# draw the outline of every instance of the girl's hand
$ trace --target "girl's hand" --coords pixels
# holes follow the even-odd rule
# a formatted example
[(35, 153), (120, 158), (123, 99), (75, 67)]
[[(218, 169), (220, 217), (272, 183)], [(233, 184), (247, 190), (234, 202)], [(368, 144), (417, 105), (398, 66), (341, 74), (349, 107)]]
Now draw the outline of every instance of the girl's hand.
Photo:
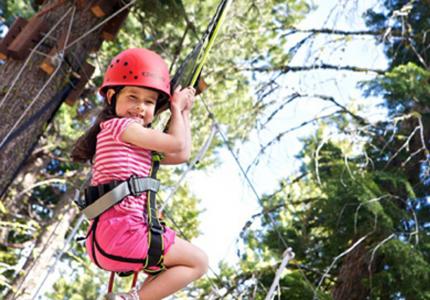
[(189, 113), (191, 110), (193, 106), (195, 99), (195, 95), (196, 91), (193, 87), (189, 87), (190, 90), (191, 88), (191, 91), (187, 98), (186, 105), (183, 111)]
[(181, 86), (178, 86), (175, 90), (173, 94), (171, 102), (171, 106), (172, 106), (182, 112), (187, 109), (188, 110), (190, 110), (194, 101), (194, 99), (195, 89), (191, 87), (186, 87), (188, 88), (181, 89)]

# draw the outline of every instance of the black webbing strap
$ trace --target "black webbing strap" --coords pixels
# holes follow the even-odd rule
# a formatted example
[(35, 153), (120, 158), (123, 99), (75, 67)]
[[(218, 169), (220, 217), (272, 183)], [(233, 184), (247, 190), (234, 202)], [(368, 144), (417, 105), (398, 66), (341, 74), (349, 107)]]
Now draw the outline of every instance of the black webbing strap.
[(103, 269), (100, 265), (97, 259), (96, 254), (95, 247), (96, 249), (96, 230), (99, 218), (100, 217), (96, 217), (93, 222), (91, 226), (90, 232), (92, 233), (92, 253), (93, 259), (95, 263), (99, 268)]
[[(165, 269), (163, 261), (164, 259), (163, 255), (164, 249), (164, 245), (162, 235), (164, 232), (164, 228), (160, 222), (158, 216), (158, 212), (156, 204), (156, 194), (152, 191), (148, 190), (147, 195), (147, 218), (149, 227), (148, 234), (149, 248), (147, 257), (148, 261), (147, 265), (144, 269), (144, 271), (153, 274), (159, 273)], [(152, 166), (151, 170), (150, 177), (156, 179), (156, 175), (159, 168), (160, 160), (159, 155), (155, 153), (153, 156)], [(157, 267), (157, 270), (150, 269), (150, 267)]]
[(119, 256), (111, 254), (107, 252), (101, 247), (96, 238), (96, 229), (98, 224), (99, 218), (100, 217), (96, 217), (93, 222), (90, 232), (92, 233), (92, 253), (93, 259), (95, 263), (99, 268), (103, 269), (103, 268), (99, 263), (97, 257), (97, 253), (101, 254), (103, 256), (112, 260), (129, 263), (134, 263), (143, 264), (145, 267), (147, 263), (147, 258), (143, 259), (139, 258), (132, 258)]

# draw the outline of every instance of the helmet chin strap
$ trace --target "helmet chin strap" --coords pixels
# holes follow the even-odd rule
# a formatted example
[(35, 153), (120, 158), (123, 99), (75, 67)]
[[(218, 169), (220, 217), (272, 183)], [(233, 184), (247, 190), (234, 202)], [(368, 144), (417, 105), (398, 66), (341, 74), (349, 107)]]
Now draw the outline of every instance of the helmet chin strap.
[(116, 110), (117, 98), (117, 97), (121, 91), (123, 87), (124, 86), (119, 86), (121, 87), (117, 87), (113, 88), (114, 92), (114, 93), (111, 97), (110, 106), (112, 111), (115, 116), (117, 116)]
[(117, 100), (116, 98), (117, 94), (115, 93), (116, 94), (112, 95), (110, 105), (112, 111), (115, 116), (117, 116), (116, 109), (116, 104)]

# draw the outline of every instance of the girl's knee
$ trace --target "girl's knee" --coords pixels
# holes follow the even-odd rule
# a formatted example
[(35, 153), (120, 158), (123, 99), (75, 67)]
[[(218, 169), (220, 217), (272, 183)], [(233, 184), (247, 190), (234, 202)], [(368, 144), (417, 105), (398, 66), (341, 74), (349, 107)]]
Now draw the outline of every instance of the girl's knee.
[(209, 261), (207, 254), (202, 250), (200, 249), (197, 250), (195, 254), (195, 268), (198, 274), (198, 278), (202, 276), (208, 271)]
[(178, 238), (171, 248), (167, 253), (165, 257), (165, 263), (168, 268), (180, 265), (190, 267), (192, 271), (194, 279), (200, 278), (207, 272), (209, 264), (208, 261), (208, 257), (206, 253), (198, 247), (188, 242)]

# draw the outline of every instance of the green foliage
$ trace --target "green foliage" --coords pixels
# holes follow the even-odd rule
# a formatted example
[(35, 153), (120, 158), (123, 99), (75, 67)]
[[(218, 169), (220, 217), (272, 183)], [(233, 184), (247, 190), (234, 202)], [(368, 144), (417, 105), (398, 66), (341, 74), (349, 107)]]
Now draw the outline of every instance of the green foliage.
[(401, 297), (408, 299), (429, 299), (430, 295), (430, 290), (428, 286), (430, 279), (430, 264), (428, 258), (424, 257), (422, 252), (415, 247), (402, 241), (397, 240), (393, 240), (388, 242), (378, 250), (380, 258), (379, 264), (381, 265), (380, 271), (376, 273), (370, 278), (368, 283), (371, 288), (371, 297), (377, 299), (397, 299)]
[[(421, 181), (421, 166), (428, 162), (425, 151), (418, 152), (422, 135), (428, 148), (430, 74), (427, 70), (429, 51), (427, 39), (429, 8), (423, 1), (413, 1), (411, 10), (407, 8), (408, 1), (386, 1), (382, 13), (368, 13), (368, 22), (375, 29), (387, 29), (389, 22), (393, 22), (392, 31), (400, 30), (405, 23), (408, 39), (383, 39), (390, 61), (390, 71), (373, 81), (361, 85), (367, 88), (366, 96), (378, 95), (384, 97), (391, 116), (413, 113), (411, 117), (401, 116), (397, 120), (364, 125), (349, 117), (337, 116), (320, 123), (317, 132), (303, 140), (303, 149), (299, 156), (302, 161), (303, 178), (292, 183), (292, 177), (282, 180), (276, 193), (262, 196), (262, 214), (243, 234), (239, 252), (240, 262), (233, 267), (221, 262), (219, 276), (210, 278), (222, 291), (225, 298), (264, 299), (281, 259), (285, 246), (279, 236), (296, 251), (296, 257), (281, 278), (279, 299), (330, 299), (337, 284), (350, 278), (341, 278), (340, 272), (347, 259), (347, 254), (328, 270), (334, 259), (364, 236), (366, 273), (359, 274), (372, 299), (429, 299), (429, 266), (430, 258), (428, 186)], [(288, 64), (295, 53), (286, 50), (291, 40), (286, 30), (303, 18), (311, 6), (305, 1), (234, 1), (221, 32), (203, 72), (203, 77), (210, 87), (196, 102), (193, 112), (193, 156), (206, 137), (211, 125), (203, 101), (210, 107), (232, 147), (240, 147), (265, 111), (267, 104), (258, 101), (253, 93), (263, 85), (271, 75), (253, 73), (245, 70), (255, 67), (279, 69)], [(114, 55), (127, 47), (148, 47), (162, 54), (175, 71), (201, 36), (214, 12), (218, 1), (155, 1), (138, 1), (115, 42), (105, 43), (96, 58), (104, 67)], [(48, 128), (42, 144), (49, 152), (48, 164), (34, 175), (40, 180), (50, 177), (69, 177), (78, 173), (81, 182), (86, 172), (67, 158), (73, 141), (91, 124), (91, 118), (76, 111), (84, 108), (93, 113), (102, 102), (92, 95), (74, 107), (62, 107), (52, 125)], [(69, 280), (60, 279), (48, 297), (52, 299), (96, 299), (107, 275), (90, 271), (83, 246), (76, 246), (64, 259), (76, 273)], [(187, 186), (182, 186), (168, 205), (165, 219), (169, 226), (179, 228), (189, 240), (199, 235), (199, 199), (192, 195)], [(31, 216), (42, 221), (49, 219), (60, 195), (71, 188), (70, 184), (34, 187), (30, 196), (25, 196), (22, 202), (40, 208)], [(165, 200), (185, 166), (161, 170), (160, 177), (165, 188), (159, 197)], [(205, 299), (211, 292), (211, 281), (203, 279), (177, 297)], [(28, 215), (13, 220), (17, 226), (11, 230), (9, 243), (23, 243), (31, 239), (30, 231), (22, 230)], [(224, 144), (218, 136), (198, 168), (206, 169), (218, 164), (217, 152)], [(0, 258), (11, 266), (17, 263), (20, 253), (1, 247)], [(424, 130), (399, 151), (417, 125), (422, 121)], [(95, 87), (102, 82), (103, 66), (92, 80)], [(180, 41), (186, 29), (185, 15), (191, 24), (182, 45)], [(395, 17), (395, 11), (406, 13), (403, 19)], [(317, 289), (318, 283), (327, 269), (327, 277)], [(352, 270), (358, 273), (361, 266), (357, 261)], [(1, 210), (7, 215), (10, 207), (2, 206)], [(350, 134), (350, 128), (358, 130), (358, 135)], [(10, 279), (15, 272), (2, 273)], [(382, 241), (392, 235), (389, 241)]]
[(45, 295), (48, 299), (57, 300), (61, 300), (65, 299), (70, 300), (94, 300), (99, 299), (99, 296), (102, 292), (108, 281), (107, 271), (101, 279), (91, 272), (86, 271), (81, 273), (76, 273), (71, 276), (69, 275), (63, 276), (58, 280), (54, 283), (53, 292), (49, 292)]
[[(286, 275), (280, 283), (281, 289), (281, 295), (284, 294), (286, 299), (298, 300), (303, 299), (310, 299), (314, 298), (315, 291), (313, 285), (305, 280), (303, 280), (303, 274), (298, 271), (293, 271)], [(328, 300), (333, 298), (320, 292), (317, 292), (316, 295), (317, 298), (323, 300)]]
[(382, 76), (363, 85), (368, 87), (366, 95), (383, 96), (387, 101), (388, 106), (393, 114), (408, 113), (412, 111), (423, 112), (424, 108), (429, 106), (430, 86), (430, 72), (409, 61), (407, 64), (394, 67), (393, 69)]
[[(28, 18), (34, 14), (34, 11), (31, 5), (29, 5), (29, 1), (9, 0), (5, 0), (0, 2), (0, 31), (1, 29), (1, 25), (6, 24), (4, 25), (10, 26), (13, 22), (17, 16), (19, 16), (24, 18)], [(1, 35), (1, 30), (0, 33)]]
[[(419, 257), (412, 259), (404, 259), (405, 264), (414, 275), (421, 278), (415, 290), (422, 288), (426, 281), (428, 274), (419, 270), (426, 270), (427, 263), (423, 257), (424, 253), (411, 245), (405, 244), (406, 240), (410, 241), (415, 233), (405, 223), (414, 222), (414, 215), (404, 209), (406, 200), (402, 200), (396, 196), (395, 189), (407, 191), (407, 197), (415, 198), (414, 190), (409, 181), (400, 173), (373, 170), (361, 163), (365, 158), (360, 155), (350, 156), (345, 161), (344, 143), (325, 142), (317, 135), (306, 140), (301, 154), (304, 163), (302, 171), (307, 173), (306, 179), (289, 186), (281, 183), (281, 188), (273, 197), (263, 197), (262, 205), (266, 211), (279, 206), (271, 214), (276, 226), (263, 214), (262, 223), (263, 227), (248, 231), (244, 238), (247, 251), (242, 255), (241, 270), (250, 273), (253, 267), (261, 271), (262, 265), (275, 264), (273, 258), (280, 260), (279, 254), (283, 252), (283, 246), (278, 237), (279, 233), (295, 251), (296, 255), (295, 262), (301, 266), (301, 272), (285, 276), (281, 286), (288, 291), (286, 298), (305, 296), (307, 291), (311, 294), (322, 275), (315, 270), (324, 270), (332, 263), (332, 259), (347, 249), (361, 236), (370, 235), (366, 240), (369, 249), (374, 249), (381, 269), (381, 275), (390, 271), (383, 266), (391, 264), (396, 268), (397, 264), (380, 252), (377, 248), (382, 239), (393, 232), (400, 232), (395, 241), (408, 248)], [(389, 290), (394, 294), (400, 291), (403, 296), (411, 292), (406, 287), (398, 284), (409, 276), (389, 273), (396, 279), (389, 281), (382, 279), (373, 285), (372, 295), (376, 297)], [(324, 281), (322, 287), (317, 291), (320, 299), (330, 298), (331, 281)], [(341, 266), (336, 264), (329, 274), (336, 274)], [(264, 284), (264, 275), (260, 273), (260, 283), (269, 287), (270, 281)], [(399, 251), (390, 248), (390, 244), (385, 244), (385, 248), (394, 253)]]
[[(429, 6), (423, 2), (385, 1), (382, 13), (368, 12), (369, 25), (385, 33), (389, 25), (393, 31), (406, 29), (409, 39), (383, 39), (391, 65), (390, 71), (371, 82), (361, 85), (368, 88), (365, 96), (378, 95), (383, 96), (392, 116), (401, 116), (397, 119), (375, 124), (363, 124), (347, 116), (335, 116), (325, 122), (320, 122), (317, 131), (303, 141), (303, 149), (298, 157), (303, 163), (300, 171), (305, 176), (300, 180), (286, 179), (281, 181), (279, 190), (275, 194), (262, 196), (262, 212), (259, 219), (253, 220), (241, 234), (243, 244), (240, 249), (240, 264), (235, 267), (221, 266), (221, 278), (216, 282), (225, 288), (229, 294), (246, 299), (263, 299), (273, 279), (285, 247), (279, 236), (293, 249), (297, 255), (281, 278), (279, 299), (331, 299), (334, 291), (341, 288), (359, 289), (360, 284), (370, 299), (429, 299), (429, 283), (430, 243), (428, 232), (430, 217), (428, 185), (423, 182), (421, 174), (428, 164), (428, 150), (424, 151), (419, 147), (429, 147), (429, 119), (424, 115), (429, 113), (429, 73), (424, 66), (428, 66), (428, 44), (424, 33), (428, 31)], [(265, 39), (264, 44), (269, 46), (266, 52), (255, 51), (255, 65), (272, 67), (283, 66), (289, 57), (282, 52), (284, 40), (280, 40), (277, 49), (267, 36), (280, 38), (273, 31), (267, 35), (261, 32), (256, 39)], [(419, 126), (424, 142), (418, 136), (411, 136), (411, 132)], [(247, 28), (258, 30), (256, 24)], [(407, 116), (400, 114), (414, 112)], [(238, 285), (234, 291), (229, 288)], [(325, 271), (326, 279), (321, 280)]]
[[(194, 196), (190, 195), (189, 190), (182, 186), (175, 194), (175, 196), (171, 199), (166, 208), (165, 215), (165, 220), (167, 225), (176, 231), (179, 237), (190, 240), (198, 236), (200, 233), (198, 229), (200, 223), (198, 219), (200, 211), (199, 211), (197, 206), (200, 201)], [(160, 193), (159, 199), (165, 199), (168, 194), (166, 189), (163, 193)]]
[[(426, 1), (417, 1), (411, 2), (408, 0), (383, 0), (383, 9), (369, 9), (365, 16), (367, 24), (372, 30), (380, 30), (388, 35), (384, 38), (382, 42), (387, 57), (390, 61), (391, 68), (410, 62), (421, 66), (429, 58), (430, 50), (427, 46), (428, 45), (427, 36), (428, 27), (429, 27), (428, 21), (430, 17), (430, 7)], [(390, 37), (392, 32), (398, 37)]]

